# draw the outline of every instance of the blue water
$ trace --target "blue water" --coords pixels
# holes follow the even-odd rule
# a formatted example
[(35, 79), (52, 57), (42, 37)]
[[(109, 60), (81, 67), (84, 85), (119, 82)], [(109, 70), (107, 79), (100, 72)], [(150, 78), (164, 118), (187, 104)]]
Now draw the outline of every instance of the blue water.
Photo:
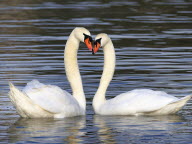
[(101, 49), (94, 57), (83, 44), (80, 47), (78, 58), (85, 92), (87, 101), (87, 116), (68, 118), (59, 120), (47, 119), (24, 119), (20, 118), (10, 101), (7, 95), (9, 90), (8, 81), (13, 82), (20, 90), (25, 84), (33, 79), (37, 79), (46, 84), (52, 84), (60, 86), (71, 93), (71, 90), (65, 74), (63, 59), (63, 52), (66, 41), (73, 28), (81, 26), (89, 29), (93, 37), (99, 33), (103, 32), (107, 33), (111, 37), (116, 49), (117, 62), (115, 74), (107, 93), (107, 99), (111, 98), (123, 92), (138, 88), (149, 88), (155, 90), (162, 90), (179, 98), (192, 93), (192, 60), (191, 56), (192, 52), (192, 16), (192, 2), (182, 0), (132, 1), (110, 1), (106, 0), (100, 1), (92, 1), (46, 0), (31, 0), (21, 1), (1, 1), (0, 4), (0, 143), (174, 143), (178, 143), (185, 144), (192, 143), (192, 99), (177, 115), (163, 116), (141, 116), (137, 117), (125, 116), (99, 116), (94, 114), (91, 103), (95, 92), (96, 92), (103, 66), (103, 53)]

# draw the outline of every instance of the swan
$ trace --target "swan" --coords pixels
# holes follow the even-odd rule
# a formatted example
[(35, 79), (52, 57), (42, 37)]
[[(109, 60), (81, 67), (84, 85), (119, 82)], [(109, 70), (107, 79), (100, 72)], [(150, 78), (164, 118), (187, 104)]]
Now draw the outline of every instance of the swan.
[(104, 66), (98, 90), (94, 96), (92, 105), (94, 110), (96, 114), (103, 115), (160, 115), (173, 114), (180, 110), (192, 96), (192, 95), (189, 95), (180, 99), (161, 91), (154, 91), (150, 89), (135, 89), (121, 94), (111, 99), (107, 100), (106, 100), (105, 96), (107, 88), (113, 76), (115, 68), (115, 62), (116, 60), (114, 47), (112, 42), (110, 38), (107, 34), (103, 33), (101, 33), (96, 36), (94, 44), (94, 47), (92, 51), (93, 54), (97, 52), (100, 47), (103, 47), (104, 55)]
[(21, 117), (28, 118), (44, 118), (48, 117), (59, 118), (71, 117), (81, 115), (85, 115), (86, 100), (83, 89), (82, 82), (78, 66), (77, 59), (77, 53), (79, 46), (79, 42), (84, 42), (90, 51), (92, 48), (92, 39), (88, 30), (82, 27), (76, 27), (71, 33), (66, 43), (64, 55), (64, 59), (66, 75), (70, 84), (71, 88), (72, 88), (73, 96), (66, 91), (61, 89), (57, 86), (51, 85), (46, 85), (41, 83), (37, 80), (33, 80), (27, 84), (22, 91), (15, 87), (11, 82), (9, 83), (10, 87), (9, 97), (11, 101), (15, 107), (18, 113)]

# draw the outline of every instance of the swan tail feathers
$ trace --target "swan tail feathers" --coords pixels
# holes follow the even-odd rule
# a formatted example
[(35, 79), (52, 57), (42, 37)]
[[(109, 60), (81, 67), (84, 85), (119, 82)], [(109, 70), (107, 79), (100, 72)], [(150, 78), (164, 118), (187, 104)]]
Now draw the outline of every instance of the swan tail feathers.
[(167, 107), (170, 107), (170, 114), (174, 114), (175, 113), (182, 109), (186, 104), (192, 97), (192, 95), (187, 95), (189, 96), (186, 96), (182, 98), (175, 102), (168, 104)]
[(188, 95), (182, 98), (182, 99), (186, 100), (186, 102), (192, 98), (192, 94), (190, 95)]
[(17, 88), (10, 82), (9, 81), (9, 85), (10, 89), (9, 94), (8, 94), (11, 101), (14, 106), (15, 106), (16, 110), (21, 117), (28, 118), (47, 117), (52, 117), (53, 114), (43, 109), (39, 106), (34, 103), (27, 95), (28, 94), (26, 94), (22, 92)]
[(146, 113), (149, 115), (161, 115), (174, 114), (176, 113), (183, 108), (188, 101), (192, 98), (192, 95), (187, 95), (189, 96), (186, 96), (180, 99), (169, 104), (162, 108), (152, 112)]

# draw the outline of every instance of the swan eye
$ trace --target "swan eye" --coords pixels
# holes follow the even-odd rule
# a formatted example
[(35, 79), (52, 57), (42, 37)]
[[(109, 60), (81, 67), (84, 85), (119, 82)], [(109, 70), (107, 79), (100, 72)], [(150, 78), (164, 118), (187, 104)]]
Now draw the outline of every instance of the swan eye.
[(101, 44), (101, 40), (102, 38), (95, 40), (100, 44)]
[(84, 37), (84, 41), (85, 40), (91, 36), (84, 34), (86, 33), (83, 33)]
[(98, 39), (94, 41), (94, 45), (97, 46), (99, 44), (101, 47), (101, 40), (103, 38), (101, 38), (99, 39)]
[(93, 41), (91, 36), (87, 35), (84, 33), (83, 32), (84, 37), (84, 41), (87, 39), (89, 39), (88, 44), (89, 42), (89, 44)]

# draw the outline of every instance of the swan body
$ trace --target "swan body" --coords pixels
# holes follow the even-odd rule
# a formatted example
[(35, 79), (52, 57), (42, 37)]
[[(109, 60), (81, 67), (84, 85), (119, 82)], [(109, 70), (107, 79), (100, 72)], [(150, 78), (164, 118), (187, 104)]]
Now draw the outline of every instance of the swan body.
[(10, 87), (9, 98), (10, 96), (11, 101), (15, 107), (17, 111), (21, 117), (30, 118), (43, 118), (47, 117), (60, 118), (76, 116), (81, 115), (85, 115), (85, 111), (86, 103), (85, 97), (82, 85), (81, 77), (79, 72), (77, 60), (77, 53), (79, 46), (79, 42), (85, 42), (88, 48), (91, 49), (90, 40), (91, 40), (90, 33), (87, 29), (83, 28), (75, 28), (70, 35), (65, 47), (64, 57), (66, 74), (69, 82), (73, 91), (73, 95), (70, 94), (64, 90), (63, 90), (57, 86), (51, 85), (46, 85), (41, 83), (37, 80), (33, 80), (27, 84), (25, 88), (21, 91), (17, 88), (11, 83), (9, 83)]
[(113, 76), (115, 68), (115, 52), (113, 44), (111, 40), (108, 36), (107, 34), (98, 34), (95, 39), (96, 39), (94, 48), (93, 53), (95, 53), (98, 51), (99, 47), (103, 47), (104, 55), (104, 68), (99, 87), (94, 97), (93, 102), (93, 107), (96, 114), (105, 115), (163, 115), (176, 113), (178, 111), (184, 106), (189, 99), (191, 99), (192, 95), (187, 96), (180, 99), (161, 91), (155, 91), (148, 89), (137, 89), (124, 93), (121, 94), (111, 99), (107, 100), (106, 101), (105, 94), (108, 86)]

